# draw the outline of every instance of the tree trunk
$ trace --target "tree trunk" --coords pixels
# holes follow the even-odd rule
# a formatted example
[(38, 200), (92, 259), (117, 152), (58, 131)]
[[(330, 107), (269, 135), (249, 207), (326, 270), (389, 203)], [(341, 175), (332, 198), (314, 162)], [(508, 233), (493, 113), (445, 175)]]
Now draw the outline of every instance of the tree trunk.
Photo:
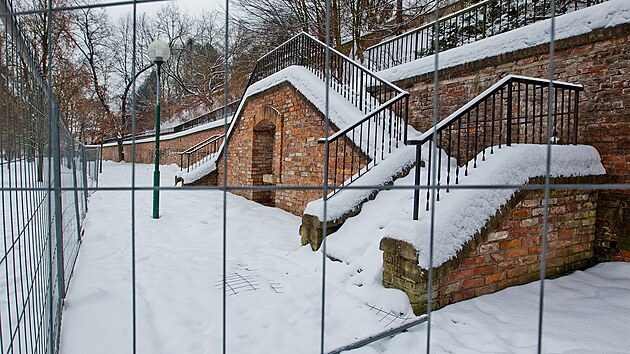
[(44, 170), (43, 172), (44, 166), (43, 168), (44, 162), (43, 153), (42, 149), (39, 149), (38, 153), (37, 162), (37, 181), (39, 182), (43, 182)]
[(402, 33), (403, 29), (403, 1), (401, 0), (397, 0), (396, 7), (396, 13), (395, 17), (396, 25), (396, 35), (398, 35)]
[(125, 161), (124, 150), (123, 143), (123, 139), (122, 134), (118, 134), (117, 137), (116, 141), (117, 141), (118, 154), (118, 158), (119, 162)]

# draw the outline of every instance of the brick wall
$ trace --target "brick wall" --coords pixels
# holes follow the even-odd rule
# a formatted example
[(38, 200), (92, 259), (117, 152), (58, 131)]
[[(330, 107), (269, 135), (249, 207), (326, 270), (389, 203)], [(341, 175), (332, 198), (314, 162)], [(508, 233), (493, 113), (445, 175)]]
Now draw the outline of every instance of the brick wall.
[[(607, 182), (629, 184), (630, 180), (630, 25), (624, 24), (612, 28), (600, 29), (590, 33), (556, 42), (555, 67), (556, 79), (583, 85), (585, 91), (580, 94), (578, 143), (591, 145), (597, 148), (610, 178)], [(439, 119), (445, 118), (496, 82), (510, 73), (547, 79), (549, 66), (548, 46), (542, 45), (442, 70), (439, 74)], [(603, 191), (600, 196), (602, 202), (598, 211), (598, 247), (601, 260), (630, 259), (630, 190)], [(421, 131), (427, 131), (431, 125), (433, 109), (433, 72), (394, 83), (410, 92), (410, 122)]]
[[(471, 239), (454, 258), (434, 270), (433, 294), (435, 307), (440, 308), (448, 304), (497, 291), (510, 286), (528, 283), (539, 279), (540, 271), (541, 237), (543, 225), (543, 206), (544, 190), (519, 192), (487, 222), (483, 229), (475, 235)], [(554, 190), (550, 195), (549, 224), (546, 276), (553, 277), (590, 266), (596, 262), (594, 252), (596, 215), (598, 192), (589, 190)], [(401, 289), (407, 293), (415, 313), (420, 314), (426, 312), (428, 271), (418, 266), (418, 253), (410, 243), (385, 237), (380, 244), (383, 253), (383, 284), (387, 287)], [(553, 183), (589, 183), (602, 181), (594, 177), (566, 179), (554, 179)], [(541, 183), (540, 179), (529, 183)]]
[[(260, 162), (270, 158), (260, 156), (273, 152), (272, 171), (276, 186), (319, 186), (323, 185), (324, 145), (317, 142), (325, 135), (324, 115), (289, 83), (285, 82), (252, 96), (247, 99), (229, 140), (228, 150), (218, 160), (218, 181), (222, 184), (225, 155), (228, 160), (227, 183), (231, 186), (250, 186), (269, 185), (262, 182), (263, 168), (268, 171), (269, 167)], [(253, 200), (272, 198), (267, 204), (276, 206), (297, 215), (301, 215), (308, 202), (322, 197), (322, 190), (276, 190), (272, 193), (247, 190), (233, 192)], [(347, 159), (349, 162), (354, 149), (346, 149)], [(273, 142), (264, 132), (273, 130)], [(332, 124), (330, 134), (338, 130)], [(340, 169), (337, 181), (342, 180)], [(329, 183), (334, 179), (331, 173)]]
[[(160, 141), (160, 164), (175, 164), (180, 165), (180, 155), (179, 153), (204, 140), (216, 134), (223, 134), (224, 130), (223, 126), (200, 131), (172, 139)], [(136, 157), (135, 162), (139, 163), (154, 164), (154, 141), (146, 142), (136, 143)], [(118, 161), (118, 147), (115, 145), (103, 147), (103, 159), (106, 160)], [(131, 162), (131, 144), (124, 144), (124, 152), (126, 161)], [(168, 137), (170, 134), (165, 134), (161, 137)]]

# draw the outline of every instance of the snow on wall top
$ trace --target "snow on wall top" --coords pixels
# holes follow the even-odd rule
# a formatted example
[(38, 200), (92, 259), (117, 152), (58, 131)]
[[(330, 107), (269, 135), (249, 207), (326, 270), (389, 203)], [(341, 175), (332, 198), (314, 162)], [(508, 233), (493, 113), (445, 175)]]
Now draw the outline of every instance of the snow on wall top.
[[(311, 102), (320, 112), (325, 112), (326, 104), (326, 99), (325, 94), (326, 84), (309, 70), (300, 66), (290, 66), (253, 84), (248, 88), (244, 97), (250, 96), (268, 89), (284, 82), (289, 82)], [(329, 89), (329, 98), (330, 102), (329, 109), (329, 120), (341, 130), (351, 125), (364, 117), (364, 113), (333, 89)]]
[[(225, 121), (222, 119), (220, 119), (215, 121), (207, 123), (182, 131), (162, 136), (160, 136), (160, 141), (164, 141), (173, 139), (185, 136), (191, 134), (225, 125)], [(136, 144), (150, 142), (154, 142), (156, 137), (152, 136), (151, 137), (134, 140)], [(104, 144), (101, 146), (106, 147), (118, 146), (117, 145), (116, 141), (111, 143)], [(126, 140), (122, 143), (125, 145), (130, 145), (134, 142), (131, 140)], [(99, 147), (102, 145), (86, 145), (86, 147)], [(227, 124), (231, 124), (232, 119), (231, 115), (228, 119)]]
[[(234, 116), (238, 118), (248, 97), (264, 91), (284, 82), (289, 82), (310, 102), (321, 112), (325, 112), (326, 104), (326, 95), (325, 97), (326, 84), (309, 70), (303, 67), (297, 66), (290, 66), (261, 80), (256, 82), (248, 87)], [(334, 90), (330, 88), (329, 93), (329, 120), (341, 130), (353, 124), (365, 116), (363, 112), (357, 108), (350, 102)], [(185, 183), (191, 183), (197, 180), (216, 169), (216, 160), (223, 150), (225, 143), (228, 139), (225, 139), (214, 158), (209, 159), (206, 163), (200, 165), (192, 171), (188, 173), (182, 172), (177, 176), (184, 179)], [(231, 125), (226, 136), (229, 137), (235, 126)]]
[[(439, 69), (443, 69), (535, 46), (550, 42), (550, 34), (551, 20), (545, 20), (514, 30), (439, 53)], [(556, 41), (588, 33), (596, 29), (614, 27), (621, 24), (630, 23), (630, 0), (610, 0), (610, 1), (560, 16), (556, 17)], [(429, 56), (378, 72), (379, 76), (392, 82), (432, 72), (434, 68), (434, 56)]]
[[(434, 242), (434, 267), (437, 267), (451, 259), (474, 234), (482, 228), (485, 224), (516, 192), (511, 189), (456, 189), (447, 194), (442, 191), (439, 202), (435, 203)], [(509, 147), (495, 150), (493, 155), (485, 161), (478, 160), (478, 168), (469, 170), (469, 176), (460, 179), (460, 186), (496, 185), (521, 185), (527, 183), (530, 178), (544, 176), (546, 172), (547, 145), (516, 144)], [(570, 177), (594, 175), (601, 175), (606, 173), (597, 150), (590, 146), (552, 145), (551, 162), (551, 177)], [(410, 218), (404, 219), (392, 220), (383, 231), (384, 235), (411, 243), (419, 251), (419, 266), (427, 270), (429, 263), (430, 212), (422, 212), (418, 221), (414, 221)], [(486, 157), (491, 152), (487, 148)]]

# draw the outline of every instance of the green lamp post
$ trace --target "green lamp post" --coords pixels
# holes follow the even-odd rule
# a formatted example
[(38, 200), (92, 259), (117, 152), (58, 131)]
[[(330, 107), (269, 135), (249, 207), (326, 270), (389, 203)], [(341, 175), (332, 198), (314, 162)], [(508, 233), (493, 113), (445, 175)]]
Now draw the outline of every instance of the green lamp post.
[(159, 159), (160, 126), (160, 73), (161, 65), (170, 58), (170, 49), (166, 43), (160, 40), (156, 40), (150, 44), (147, 50), (150, 60), (157, 65), (157, 89), (155, 131), (155, 148), (154, 171), (154, 176), (153, 207), (153, 219), (159, 219), (159, 189), (160, 182)]

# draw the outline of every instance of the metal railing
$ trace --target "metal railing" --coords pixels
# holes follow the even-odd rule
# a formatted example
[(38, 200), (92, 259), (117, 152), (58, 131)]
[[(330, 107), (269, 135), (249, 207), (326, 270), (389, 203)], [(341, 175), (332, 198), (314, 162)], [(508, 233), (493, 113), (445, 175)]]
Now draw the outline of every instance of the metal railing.
[[(220, 107), (203, 114), (200, 116), (172, 127), (173, 132), (179, 132), (185, 130), (190, 129), (197, 126), (222, 119), (223, 115), (224, 106)], [(240, 100), (230, 102), (227, 106), (227, 112), (228, 116), (233, 115), (237, 109), (240, 103)]]
[(407, 128), (405, 124), (408, 113), (408, 95), (405, 91), (368, 114), (364, 118), (352, 125), (331, 135), (328, 139), (324, 138), (320, 139), (319, 143), (329, 142), (329, 179), (331, 183), (331, 196), (336, 194), (340, 190), (338, 187), (346, 186), (353, 182), (375, 166), (396, 148), (403, 144)]
[(186, 162), (185, 169), (186, 167), (186, 172), (190, 172), (190, 168), (198, 165), (210, 159), (217, 151), (223, 141), (224, 134), (216, 134), (207, 139), (204, 140), (184, 151), (180, 153), (180, 170), (184, 170), (184, 162)]
[[(428, 144), (429, 155), (427, 159), (427, 185), (431, 184), (432, 174), (437, 174), (436, 201), (440, 199), (440, 190), (444, 189), (448, 194), (451, 183), (459, 184), (461, 174), (467, 176), (470, 169), (477, 168), (478, 160), (484, 161), (493, 154), (494, 150), (517, 143), (530, 144), (546, 144), (549, 138), (553, 144), (578, 144), (578, 115), (579, 93), (583, 90), (583, 86), (554, 81), (551, 91), (549, 80), (510, 75), (501, 80), (415, 140), (408, 140), (408, 144), (417, 145), (416, 166), (422, 161), (422, 145)], [(552, 136), (548, 136), (548, 99), (553, 99), (551, 128)], [(436, 166), (432, 166), (431, 147), (435, 133), (437, 146)], [(419, 188), (414, 191), (414, 219), (418, 219), (419, 199)], [(457, 162), (454, 167), (449, 163), (442, 167), (443, 154)], [(415, 183), (421, 185), (420, 168), (416, 168)], [(429, 197), (425, 209), (429, 210)]]
[[(551, 0), (485, 0), (459, 11), (443, 17), (438, 20), (439, 36), (439, 47), (441, 51), (450, 49), (522, 27), (551, 17)], [(412, 30), (370, 47), (365, 52), (367, 66), (370, 70), (379, 71), (419, 59), (434, 54), (435, 20)], [(604, 2), (608, 0), (557, 0), (556, 5), (556, 15), (561, 15)]]
[[(356, 107), (364, 115), (357, 122), (328, 137), (330, 151), (329, 160), (329, 178), (334, 187), (348, 185), (376, 165), (403, 142), (406, 131), (404, 124), (407, 120), (409, 94), (370, 71), (338, 51), (330, 48), (330, 88)], [(255, 65), (245, 90), (254, 83), (291, 66), (300, 66), (306, 68), (325, 82), (326, 54), (326, 45), (303, 31), (260, 58)], [(332, 187), (332, 196), (340, 189)], [(322, 138), (318, 142), (325, 143), (327, 138)], [(232, 122), (237, 125), (238, 116)]]
[[(98, 182), (98, 165), (100, 150), (87, 147), (75, 140), (63, 118), (49, 84), (43, 77), (14, 16), (2, 15), (3, 34), (0, 43), (0, 156), (2, 162), (0, 169), (2, 216), (2, 251), (0, 263), (0, 350), (4, 353), (57, 353), (61, 322), (62, 305), (79, 251), (90, 189), (96, 187)], [(0, 13), (12, 13), (12, 7), (8, 0), (1, 0)]]

